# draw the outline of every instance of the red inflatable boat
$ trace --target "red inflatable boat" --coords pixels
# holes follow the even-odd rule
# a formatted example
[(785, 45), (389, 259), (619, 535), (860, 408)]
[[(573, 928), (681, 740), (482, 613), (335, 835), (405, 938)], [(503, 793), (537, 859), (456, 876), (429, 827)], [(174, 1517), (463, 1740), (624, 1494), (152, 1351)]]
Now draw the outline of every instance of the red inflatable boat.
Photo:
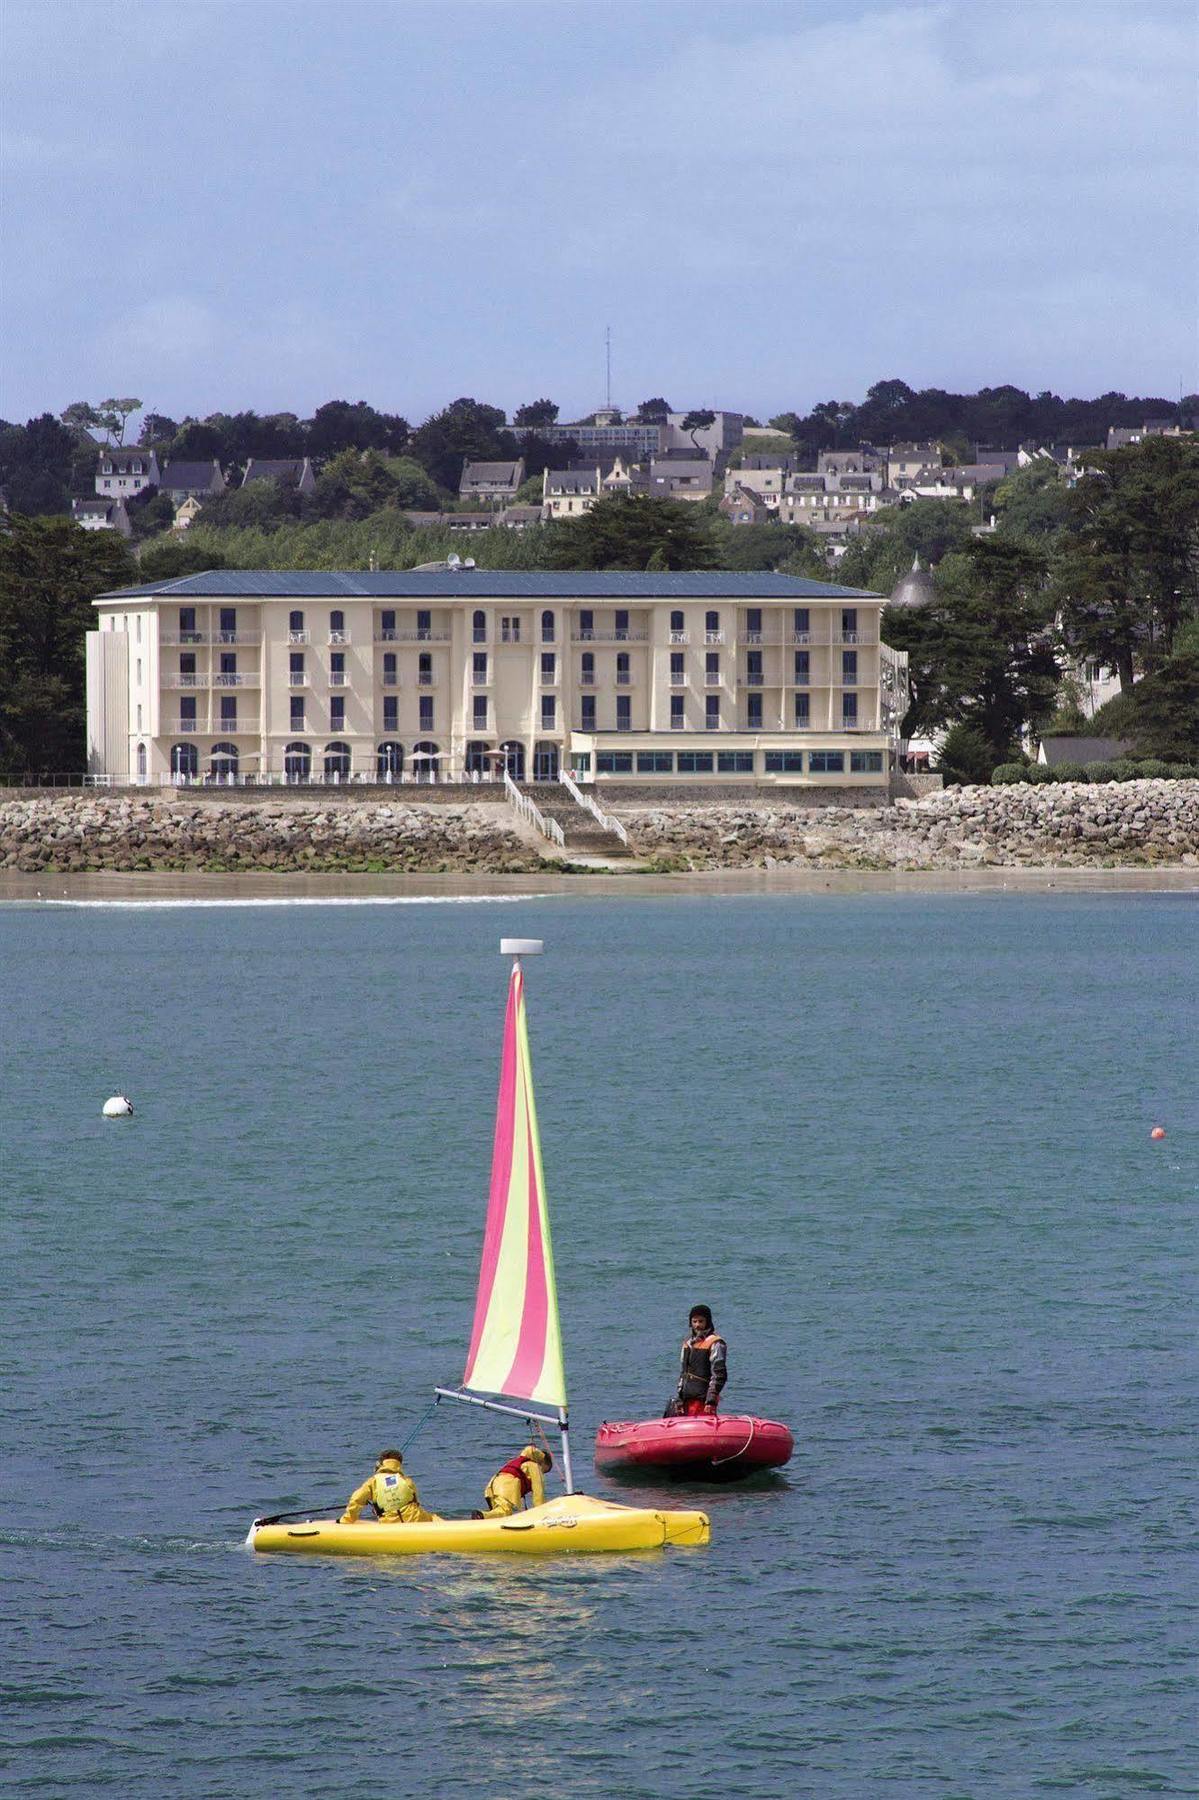
[(693, 1480), (730, 1481), (786, 1464), (794, 1451), (793, 1433), (781, 1423), (745, 1415), (706, 1415), (664, 1417), (646, 1421), (604, 1422), (596, 1433), (595, 1462), (600, 1473), (652, 1472)]

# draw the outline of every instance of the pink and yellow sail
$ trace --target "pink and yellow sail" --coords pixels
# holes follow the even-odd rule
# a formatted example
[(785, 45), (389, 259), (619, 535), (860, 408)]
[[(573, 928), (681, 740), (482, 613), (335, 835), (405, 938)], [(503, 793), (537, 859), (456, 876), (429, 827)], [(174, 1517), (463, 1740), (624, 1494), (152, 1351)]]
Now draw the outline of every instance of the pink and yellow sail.
[(505, 1021), (488, 1210), (472, 1334), (463, 1385), (479, 1391), (566, 1408), (566, 1392), (557, 1297), (541, 1150), (533, 1089), (522, 971), (519, 962), (512, 968)]

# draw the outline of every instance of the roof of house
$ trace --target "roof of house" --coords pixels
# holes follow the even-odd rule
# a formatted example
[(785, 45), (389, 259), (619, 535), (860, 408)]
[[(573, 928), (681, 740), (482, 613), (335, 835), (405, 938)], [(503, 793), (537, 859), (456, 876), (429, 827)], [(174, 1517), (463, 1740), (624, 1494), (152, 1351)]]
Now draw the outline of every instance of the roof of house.
[(219, 465), (214, 458), (206, 461), (170, 461), (162, 469), (159, 485), (163, 489), (208, 488), (212, 483), (215, 475), (219, 475)]
[(156, 457), (155, 451), (150, 448), (133, 446), (129, 447), (99, 446), (99, 460), (116, 463), (137, 460), (148, 462)]
[(281, 482), (300, 479), (309, 460), (306, 456), (301, 458), (273, 459), (250, 458), (246, 466), (242, 486), (252, 480), (267, 479)]
[(871, 591), (769, 572), (681, 571), (672, 572), (483, 570), (462, 568), (443, 572), (396, 571), (214, 570), (111, 591), (99, 600), (142, 597), (243, 599), (310, 598), (409, 599), (479, 597), (580, 600), (663, 599), (769, 600), (844, 599), (877, 600), (882, 597)]
[(463, 483), (470, 482), (509, 483), (516, 481), (521, 467), (520, 461), (513, 460), (500, 462), (470, 461), (465, 462), (462, 478)]
[(592, 493), (596, 491), (596, 472), (594, 468), (588, 471), (577, 470), (555, 471), (547, 471), (546, 476), (547, 491), (570, 493)]
[(76, 516), (82, 513), (101, 514), (106, 517), (118, 509), (124, 511), (124, 499), (116, 498), (71, 499), (72, 514)]
[(922, 606), (936, 597), (936, 589), (931, 573), (923, 568), (917, 555), (914, 560), (911, 570), (901, 577), (890, 595), (888, 604), (892, 607), (909, 609)]
[(1067, 763), (1083, 763), (1114, 760), (1124, 756), (1132, 747), (1131, 741), (1113, 737), (1063, 736), (1047, 736), (1041, 739), (1041, 753), (1046, 764), (1051, 767)]

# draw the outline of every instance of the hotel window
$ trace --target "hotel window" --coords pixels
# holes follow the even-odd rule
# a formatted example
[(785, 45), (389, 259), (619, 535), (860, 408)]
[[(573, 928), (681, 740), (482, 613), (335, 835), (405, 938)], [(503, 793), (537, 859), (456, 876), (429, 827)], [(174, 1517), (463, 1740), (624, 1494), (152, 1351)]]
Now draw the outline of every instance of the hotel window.
[(330, 685), (344, 685), (345, 677), (345, 657), (343, 652), (332, 652), (330, 658)]
[(394, 696), (385, 696), (383, 700), (383, 728), (385, 732), (394, 732), (398, 730), (398, 698)]
[(394, 609), (382, 610), (380, 621), (380, 630), (385, 640), (394, 636), (397, 626), (397, 615)]
[(705, 725), (707, 730), (716, 730), (720, 728), (720, 697), (716, 695), (706, 695), (705, 700)]
[(474, 652), (472, 662), (472, 672), (474, 684), (486, 684), (488, 676), (488, 656), (486, 652)]
[(770, 773), (803, 773), (803, 754), (799, 752), (776, 752), (767, 751), (765, 757), (765, 772)]
[(555, 616), (552, 610), (546, 610), (541, 613), (541, 639), (543, 643), (553, 643), (555, 639)]
[(541, 677), (542, 682), (553, 683), (556, 678), (556, 656), (554, 652), (543, 652), (540, 659)]
[(486, 730), (488, 721), (488, 703), (486, 695), (475, 695), (473, 699), (473, 708), (472, 715), (473, 727), (478, 730)]
[(747, 685), (756, 686), (761, 686), (763, 681), (762, 656), (761, 651), (749, 651), (747, 655)]
[(596, 762), (597, 773), (623, 774), (632, 773), (633, 767), (633, 752), (606, 752), (602, 751), (597, 753)]
[(179, 634), (194, 634), (196, 630), (196, 609), (193, 607), (179, 608)]
[(383, 662), (383, 683), (387, 686), (393, 686), (398, 685), (398, 667), (396, 653), (384, 653)]
[(185, 652), (180, 654), (179, 663), (179, 669), (182, 676), (190, 675), (194, 676), (196, 672), (196, 657), (194, 652)]
[(720, 672), (720, 657), (719, 652), (707, 652), (705, 658), (705, 672), (710, 682), (714, 678), (718, 679)]
[(712, 773), (714, 760), (711, 752), (685, 752), (679, 751), (677, 761), (678, 773)]
[(883, 766), (883, 753), (879, 751), (853, 751), (850, 755), (850, 771), (856, 773), (881, 773)]
[(197, 703), (194, 696), (183, 696), (180, 702), (181, 723), (184, 728), (194, 729), (197, 715), (196, 711)]
[(675, 685), (682, 685), (685, 680), (685, 666), (683, 652), (673, 652), (670, 657), (670, 675), (671, 683)]
[(615, 631), (618, 638), (627, 638), (629, 630), (629, 611), (624, 609), (616, 609), (614, 619)]
[(431, 635), (431, 610), (425, 609), (418, 609), (416, 619), (418, 637), (426, 639)]
[(672, 632), (677, 631), (682, 631), (684, 628), (684, 613), (680, 610), (673, 610), (670, 614), (670, 623), (669, 628)]
[(631, 729), (631, 701), (629, 696), (619, 695), (616, 700), (616, 730), (621, 731), (627, 731)]
[(434, 727), (434, 701), (432, 696), (422, 695), (419, 700), (419, 725), (422, 733), (432, 731)]
[(303, 730), (305, 726), (305, 700), (303, 696), (290, 696), (290, 727), (292, 731)]
[(581, 711), (581, 730), (591, 732), (596, 729), (596, 695), (582, 695), (580, 699)]
[(581, 664), (580, 681), (582, 685), (593, 685), (595, 680), (594, 667), (594, 652), (584, 652), (581, 656)]
[(685, 727), (684, 696), (680, 695), (670, 695), (670, 724), (672, 729), (680, 730)]
[(794, 723), (797, 728), (807, 728), (810, 723), (810, 697), (807, 692), (794, 694)]
[(794, 657), (794, 678), (796, 682), (806, 684), (810, 678), (810, 653), (806, 651), (796, 651)]
[(754, 755), (752, 751), (736, 751), (717, 753), (717, 773), (752, 774), (754, 770)]
[(556, 728), (556, 697), (552, 694), (542, 694), (541, 699), (541, 725), (543, 729), (552, 730)]
[(584, 641), (591, 639), (594, 631), (594, 615), (592, 609), (581, 609), (579, 615), (579, 636)]
[(637, 773), (672, 773), (674, 768), (674, 753), (653, 751), (654, 752), (638, 752), (636, 758)]
[(751, 730), (761, 730), (763, 721), (763, 702), (761, 693), (752, 693), (747, 696), (747, 728)]
[(630, 660), (628, 653), (618, 653), (616, 659), (616, 681), (618, 685), (630, 685), (631, 681)]
[(847, 682), (856, 682), (858, 673), (857, 656), (857, 651), (843, 651), (841, 660), (842, 666), (842, 679)]
[(846, 727), (856, 727), (858, 720), (858, 706), (856, 694), (845, 694), (842, 698), (842, 724)]
[(844, 769), (844, 753), (840, 751), (812, 751), (809, 755), (809, 769), (811, 773), (842, 773)]
[(485, 642), (487, 637), (486, 616), (485, 612), (481, 610), (475, 610), (472, 616), (472, 642), (477, 643)]
[(332, 610), (329, 616), (329, 632), (331, 637), (339, 637), (345, 632), (345, 616), (342, 610)]
[(843, 634), (856, 633), (858, 629), (858, 614), (856, 608), (843, 608), (841, 612), (841, 630)]
[(221, 696), (220, 701), (220, 722), (223, 729), (236, 729), (237, 711), (237, 696)]
[(220, 608), (219, 613), (219, 630), (221, 634), (236, 631), (236, 608)]
[(793, 630), (797, 633), (807, 634), (810, 630), (810, 610), (805, 607), (793, 609)]
[(302, 631), (304, 628), (304, 613), (300, 610), (293, 610), (289, 612), (289, 622), (288, 627), (289, 631)]
[(345, 722), (345, 701), (344, 696), (336, 695), (330, 697), (330, 721), (331, 729), (335, 732), (343, 730)]
[(419, 654), (418, 661), (418, 685), (430, 687), (433, 683), (433, 666), (431, 653), (424, 652)]
[(705, 630), (711, 632), (720, 630), (720, 616), (718, 611), (708, 611), (705, 615)]
[(501, 621), (501, 641), (507, 643), (520, 643), (520, 616), (502, 616)]
[(237, 671), (237, 657), (236, 652), (222, 652), (219, 659), (220, 663), (219, 673), (223, 676), (235, 675)]
[(762, 633), (762, 612), (760, 608), (747, 608), (746, 628), (748, 633)]

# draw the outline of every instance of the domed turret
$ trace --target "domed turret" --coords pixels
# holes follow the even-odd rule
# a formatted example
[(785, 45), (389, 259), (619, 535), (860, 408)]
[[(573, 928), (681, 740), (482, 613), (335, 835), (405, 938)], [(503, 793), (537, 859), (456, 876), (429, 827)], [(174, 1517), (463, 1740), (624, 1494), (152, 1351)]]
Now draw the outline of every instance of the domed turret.
[(900, 579), (889, 598), (889, 606), (899, 608), (914, 608), (926, 604), (935, 597), (935, 586), (930, 572), (922, 568), (918, 554), (914, 559), (912, 569)]

